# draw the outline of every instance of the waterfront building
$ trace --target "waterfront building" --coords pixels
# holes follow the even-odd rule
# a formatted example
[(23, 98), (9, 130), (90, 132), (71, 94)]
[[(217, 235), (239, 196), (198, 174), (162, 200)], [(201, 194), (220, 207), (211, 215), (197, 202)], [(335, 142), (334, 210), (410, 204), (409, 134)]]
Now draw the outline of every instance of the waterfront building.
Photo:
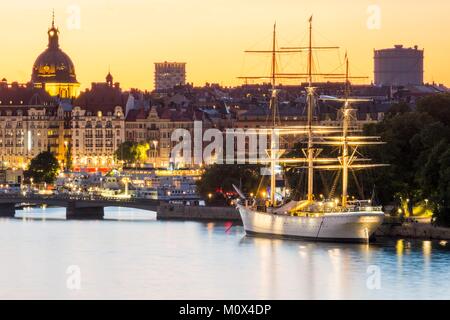
[(125, 137), (127, 141), (144, 142), (148, 142), (150, 146), (148, 162), (154, 167), (163, 168), (173, 167), (178, 168), (186, 167), (191, 165), (175, 159), (171, 159), (171, 151), (175, 143), (171, 141), (172, 132), (176, 129), (187, 129), (192, 135), (194, 127), (194, 121), (203, 121), (203, 129), (210, 127), (208, 122), (202, 120), (205, 120), (201, 111), (190, 108), (175, 108), (160, 106), (153, 106), (147, 109), (143, 107), (129, 111), (125, 121), (126, 130)]
[(79, 171), (107, 171), (117, 165), (114, 154), (118, 147), (125, 140), (125, 116), (124, 111), (128, 94), (123, 92), (118, 83), (113, 84), (113, 78), (109, 73), (104, 83), (92, 83), (91, 89), (82, 92), (78, 98), (74, 101), (71, 116), (71, 139), (65, 144), (70, 144), (74, 170)]
[(76, 79), (75, 68), (71, 58), (65, 53), (61, 49), (59, 45), (59, 30), (55, 25), (53, 19), (51, 27), (48, 31), (48, 46), (46, 50), (40, 54), (33, 65), (31, 81), (36, 88), (44, 88), (52, 97), (58, 97), (63, 99), (68, 98), (74, 98), (78, 96), (80, 85)]
[(374, 50), (374, 71), (375, 85), (382, 86), (395, 86), (418, 85), (423, 85), (424, 71), (424, 51), (418, 49), (418, 45), (413, 48), (404, 48), (403, 45), (397, 45), (393, 48), (378, 50)]
[(61, 162), (64, 156), (63, 152), (64, 122), (64, 106), (55, 102), (46, 91), (41, 88), (34, 88), (30, 85), (21, 85), (17, 83), (8, 84), (5, 80), (0, 83), (0, 154), (2, 166), (13, 168), (25, 168), (31, 159), (41, 152), (49, 150), (53, 152)]
[(161, 91), (173, 89), (175, 86), (184, 85), (186, 81), (186, 63), (172, 62), (163, 62), (161, 63), (155, 63), (154, 86), (156, 91)]

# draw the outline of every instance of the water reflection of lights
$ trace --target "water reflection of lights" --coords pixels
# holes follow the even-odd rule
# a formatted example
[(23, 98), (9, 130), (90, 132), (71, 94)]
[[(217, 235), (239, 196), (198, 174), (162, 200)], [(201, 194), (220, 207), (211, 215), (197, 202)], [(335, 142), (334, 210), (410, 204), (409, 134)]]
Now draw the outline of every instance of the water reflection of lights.
[(330, 258), (332, 264), (335, 269), (339, 269), (340, 267), (341, 249), (337, 248), (333, 249), (328, 250), (328, 255)]
[(438, 243), (442, 246), (446, 246), (447, 245), (447, 241), (443, 240), (442, 240)]
[(272, 239), (254, 238), (254, 243), (258, 250), (260, 267), (259, 271), (260, 273), (259, 283), (260, 285), (260, 292), (261, 296), (267, 299), (271, 299), (275, 295), (277, 294), (276, 290), (277, 284), (277, 247), (283, 244), (282, 240)]
[(224, 226), (225, 228), (225, 233), (227, 234), (231, 234), (231, 230), (233, 226), (233, 223), (231, 222), (225, 222)]
[(428, 257), (427, 258), (431, 255), (432, 247), (432, 242), (430, 241), (423, 241), (423, 253), (424, 257)]
[(338, 271), (340, 270), (341, 259), (341, 252), (339, 248), (335, 248), (333, 249), (329, 249), (328, 252), (329, 257), (335, 270)]
[(307, 250), (306, 246), (301, 246), (303, 245), (299, 246), (299, 248), (298, 252), (301, 257), (306, 257), (307, 255)]
[(403, 272), (403, 262), (404, 244), (404, 240), (402, 239), (398, 239), (395, 246), (396, 250), (397, 260), (397, 274), (400, 280), (402, 278)]
[(333, 283), (333, 286), (331, 286), (330, 294), (333, 299), (337, 299), (343, 295), (341, 291), (343, 286), (342, 283), (343, 280), (342, 275), (342, 267), (346, 268), (345, 267), (345, 262), (342, 258), (341, 249), (339, 248), (328, 249), (328, 255), (331, 262), (332, 268), (329, 273), (328, 277), (329, 283)]
[(213, 233), (215, 225), (216, 224), (212, 222), (208, 222), (206, 226), (207, 228), (208, 237), (211, 237)]
[(404, 247), (404, 241), (403, 239), (399, 239), (396, 244), (396, 252), (398, 256), (402, 256), (403, 255)]

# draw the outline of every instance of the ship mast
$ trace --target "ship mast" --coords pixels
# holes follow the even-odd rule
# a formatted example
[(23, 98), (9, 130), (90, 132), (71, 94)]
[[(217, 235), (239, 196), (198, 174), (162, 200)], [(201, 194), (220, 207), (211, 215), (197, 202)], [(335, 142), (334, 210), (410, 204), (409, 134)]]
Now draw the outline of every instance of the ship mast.
[(312, 15), (309, 21), (309, 36), (308, 59), (308, 76), (307, 99), (307, 109), (308, 141), (307, 153), (308, 163), (308, 188), (307, 199), (309, 202), (313, 202), (314, 182), (314, 165), (313, 161), (314, 159), (313, 136), (312, 120), (313, 116), (314, 100), (314, 88), (312, 85), (312, 27)]
[(272, 46), (271, 50), (246, 50), (245, 53), (254, 53), (271, 54), (271, 72), (270, 76), (242, 76), (237, 78), (246, 80), (251, 79), (270, 79), (272, 88), (272, 91), (270, 101), (270, 107), (272, 111), (272, 120), (268, 131), (271, 135), (270, 150), (268, 149), (270, 166), (270, 174), (271, 178), (270, 183), (270, 199), (271, 205), (275, 205), (276, 174), (275, 173), (276, 164), (280, 162), (279, 156), (284, 152), (279, 149), (278, 139), (279, 131), (276, 120), (278, 109), (278, 92), (276, 88), (276, 79), (295, 79), (304, 78), (304, 75), (286, 74), (281, 74), (277, 73), (277, 67), (276, 54), (285, 54), (300, 53), (304, 51), (303, 48), (293, 48), (289, 50), (277, 50), (276, 43), (276, 22), (273, 27), (273, 31)]
[(300, 76), (307, 75), (308, 86), (306, 87), (307, 95), (307, 124), (306, 128), (308, 139), (306, 154), (307, 166), (307, 198), (308, 202), (312, 202), (314, 197), (314, 168), (315, 156), (317, 156), (314, 146), (314, 136), (316, 129), (313, 125), (313, 120), (316, 97), (315, 94), (315, 87), (313, 87), (313, 76), (341, 76), (341, 74), (313, 73), (313, 50), (319, 50), (338, 49), (338, 47), (313, 46), (312, 36), (313, 26), (312, 28), (313, 16), (311, 16), (309, 20), (309, 43), (307, 47), (287, 47), (281, 48), (287, 50), (301, 50), (306, 49), (308, 53), (308, 59), (307, 74), (281, 74), (285, 76)]
[(271, 156), (270, 174), (271, 178), (270, 183), (270, 202), (273, 207), (275, 204), (275, 190), (276, 186), (275, 165), (276, 165), (275, 160), (276, 160), (275, 155), (277, 147), (275, 136), (277, 104), (277, 91), (275, 87), (276, 83), (276, 22), (273, 27), (272, 60), (271, 74), (272, 86), (271, 104), (272, 112), (272, 122), (271, 139), (270, 158)]
[(342, 197), (341, 204), (344, 209), (347, 205), (348, 189), (348, 179), (349, 157), (348, 132), (350, 116), (349, 99), (350, 90), (349, 85), (349, 63), (347, 53), (345, 57), (346, 63), (345, 92), (345, 98), (343, 112), (343, 142), (342, 165)]
[[(339, 101), (343, 101), (343, 106), (341, 110), (342, 114), (342, 136), (336, 137), (329, 136), (324, 138), (329, 141), (322, 142), (322, 144), (337, 145), (342, 146), (342, 155), (339, 159), (340, 164), (337, 166), (330, 165), (320, 166), (316, 166), (316, 168), (329, 169), (342, 169), (342, 184), (341, 207), (346, 208), (348, 204), (348, 192), (349, 168), (358, 169), (379, 167), (386, 165), (380, 164), (367, 165), (363, 164), (353, 164), (356, 160), (364, 161), (364, 158), (358, 159), (355, 154), (359, 145), (369, 145), (380, 144), (383, 142), (378, 142), (379, 137), (361, 136), (350, 136), (350, 132), (356, 131), (350, 127), (351, 115), (352, 111), (351, 104), (353, 102), (364, 102), (372, 101), (369, 99), (358, 99), (350, 98), (350, 79), (367, 79), (367, 77), (355, 77), (349, 75), (349, 60), (346, 52), (345, 59), (345, 80), (344, 95), (342, 99), (334, 98), (324, 100)], [(331, 77), (335, 79), (340, 78), (335, 76)], [(349, 151), (353, 148), (352, 152)]]
[[(267, 76), (249, 76), (237, 77), (241, 79), (271, 79), (272, 92), (270, 100), (270, 107), (272, 111), (272, 123), (266, 131), (271, 134), (270, 157), (266, 159), (260, 159), (261, 164), (270, 162), (270, 199), (271, 205), (275, 205), (275, 196), (276, 178), (275, 171), (276, 165), (281, 163), (292, 165), (299, 163), (307, 164), (301, 167), (307, 169), (308, 186), (306, 203), (312, 203), (314, 199), (314, 169), (343, 170), (342, 185), (342, 207), (346, 207), (348, 202), (348, 176), (349, 169), (363, 169), (387, 166), (383, 164), (364, 164), (369, 160), (356, 154), (359, 146), (382, 144), (379, 137), (349, 135), (362, 130), (350, 127), (352, 109), (351, 102), (373, 101), (369, 99), (356, 99), (350, 98), (350, 79), (367, 79), (367, 77), (359, 77), (349, 76), (349, 61), (347, 55), (345, 59), (346, 67), (346, 72), (342, 74), (332, 73), (313, 73), (313, 50), (339, 49), (339, 47), (329, 46), (313, 46), (312, 40), (312, 29), (313, 16), (309, 20), (309, 44), (305, 47), (281, 47), (279, 51), (276, 47), (276, 25), (274, 24), (271, 50), (247, 50), (246, 53), (256, 53), (271, 54), (271, 74)], [(304, 79), (307, 78), (307, 126), (286, 126), (277, 128), (278, 95), (276, 84), (276, 79)], [(313, 85), (313, 76), (322, 76), (326, 78), (337, 79), (345, 78), (345, 90), (343, 98), (329, 97), (319, 97), (321, 101), (341, 101), (345, 104), (342, 109), (342, 128), (338, 129), (333, 127), (313, 125), (314, 110), (317, 99), (316, 94), (316, 89)], [(277, 73), (276, 53), (285, 54), (298, 53), (308, 51), (308, 64), (306, 73)], [(279, 150), (277, 137), (287, 135), (299, 135), (307, 134), (307, 150), (303, 149), (305, 158), (290, 158), (286, 159), (280, 158), (284, 150)], [(326, 145), (342, 147), (342, 157), (319, 158), (316, 145)], [(329, 135), (335, 133), (339, 136)], [(320, 140), (314, 139), (320, 136)]]

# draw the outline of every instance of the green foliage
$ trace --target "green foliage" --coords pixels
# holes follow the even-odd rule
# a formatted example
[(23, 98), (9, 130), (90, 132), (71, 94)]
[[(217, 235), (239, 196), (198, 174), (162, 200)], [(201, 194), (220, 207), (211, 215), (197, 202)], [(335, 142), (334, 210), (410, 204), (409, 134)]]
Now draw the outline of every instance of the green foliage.
[(421, 113), (426, 113), (438, 121), (449, 127), (450, 123), (450, 94), (435, 94), (437, 95), (428, 96), (421, 99), (417, 102), (417, 111)]
[(368, 183), (380, 187), (377, 191), (381, 201), (386, 204), (400, 198), (416, 200), (420, 187), (416, 182), (416, 176), (417, 160), (423, 148), (418, 140), (418, 136), (423, 128), (425, 126), (432, 121), (429, 116), (419, 113), (410, 113), (398, 114), (392, 117), (388, 117), (380, 123), (370, 125), (365, 128), (365, 134), (379, 135), (386, 144), (378, 146), (375, 148), (368, 148), (366, 154), (376, 162), (389, 164), (389, 167), (377, 169), (377, 173), (369, 178)]
[(151, 146), (147, 143), (140, 143), (129, 141), (124, 141), (118, 148), (115, 152), (115, 155), (118, 160), (124, 161), (129, 164), (134, 163), (142, 163), (147, 160), (148, 156), (147, 153)]
[(232, 185), (241, 186), (244, 193), (252, 193), (257, 194), (260, 181), (260, 172), (261, 166), (257, 165), (237, 165), (215, 164), (206, 168), (201, 178), (197, 183), (197, 190), (206, 200), (209, 194), (216, 195), (216, 191), (220, 190), (224, 193), (235, 191)]
[(410, 107), (407, 103), (403, 102), (399, 103), (397, 103), (392, 105), (387, 113), (388, 116), (394, 116), (398, 114), (402, 114), (404, 113), (411, 112), (411, 108)]
[(42, 152), (32, 159), (28, 168), (24, 173), (25, 178), (29, 181), (33, 178), (33, 182), (38, 184), (43, 183), (52, 184), (55, 180), (58, 173), (59, 167), (58, 161), (54, 155), (50, 151)]
[(435, 214), (435, 219), (438, 224), (445, 225), (450, 225), (450, 212), (449, 208), (450, 184), (450, 95), (434, 95), (422, 99), (418, 102), (416, 111), (410, 112), (395, 112), (388, 114), (384, 120), (379, 123), (365, 126), (365, 135), (379, 135), (386, 144), (370, 150), (369, 156), (377, 162), (387, 163), (391, 166), (377, 171), (377, 175), (365, 182), (379, 186), (378, 195), (384, 204), (395, 202), (399, 203), (401, 199), (410, 199), (412, 204), (422, 203), (427, 198)]
[(447, 149), (439, 158), (439, 177), (437, 189), (437, 196), (434, 200), (436, 204), (436, 208), (435, 217), (437, 224), (441, 225), (450, 226), (450, 145), (447, 144)]

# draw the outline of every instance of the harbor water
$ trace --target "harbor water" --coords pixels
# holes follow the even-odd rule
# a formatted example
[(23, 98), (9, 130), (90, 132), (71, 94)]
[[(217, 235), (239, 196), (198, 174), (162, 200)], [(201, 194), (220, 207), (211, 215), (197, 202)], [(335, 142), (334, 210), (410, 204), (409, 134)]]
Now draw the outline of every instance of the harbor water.
[(0, 299), (260, 299), (450, 299), (450, 243), (428, 241), (384, 239), (371, 244), (316, 243), (312, 242), (247, 237), (242, 227), (225, 222), (215, 223), (211, 222), (157, 221), (155, 213), (123, 208), (106, 208), (106, 221), (64, 221), (65, 208), (35, 208), (17, 211), (16, 219), (0, 219)]

